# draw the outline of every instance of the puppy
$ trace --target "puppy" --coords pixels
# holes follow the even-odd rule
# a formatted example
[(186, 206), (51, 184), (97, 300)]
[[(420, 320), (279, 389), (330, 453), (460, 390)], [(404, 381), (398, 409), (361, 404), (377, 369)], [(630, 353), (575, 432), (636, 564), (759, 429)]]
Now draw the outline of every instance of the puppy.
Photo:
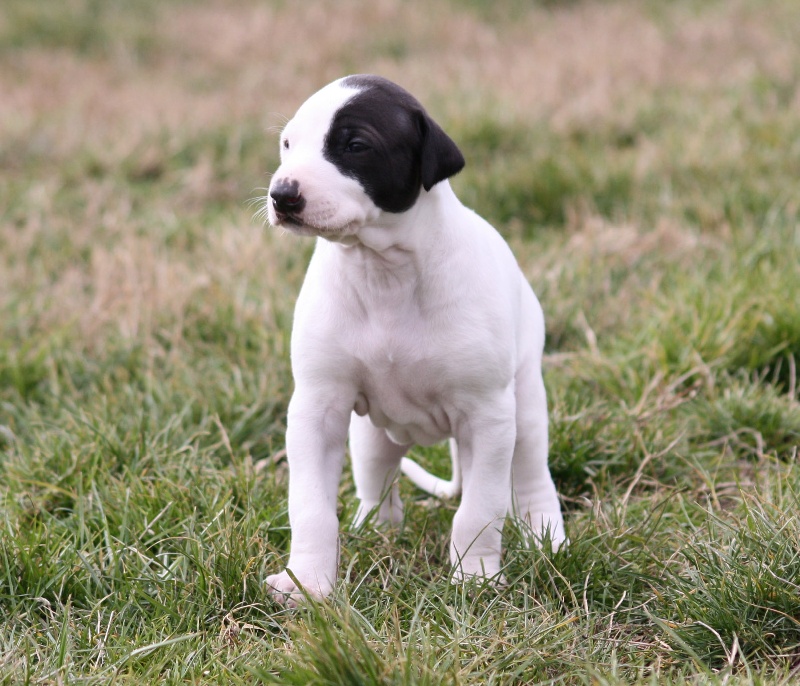
[[(446, 497), (464, 489), (453, 523), (450, 552), (455, 578), (501, 579), (501, 529), (509, 510), (524, 521), (537, 541), (547, 536), (556, 547), (565, 537), (558, 497), (547, 465), (548, 419), (541, 365), (545, 330), (541, 306), (499, 232), (459, 201), (447, 180), (465, 166), (461, 151), (412, 95), (394, 83), (373, 75), (353, 75), (333, 82), (308, 99), (284, 128), (280, 141), (281, 163), (270, 184), (265, 209), (271, 225), (318, 239), (296, 306), (290, 347), (295, 388), (289, 407), (286, 443), (289, 468), (289, 517), (293, 536), (287, 570), (266, 579), (275, 598), (294, 606), (305, 592), (319, 599), (333, 591), (338, 565), (337, 495), (348, 435), (359, 508), (356, 525), (372, 513), (378, 523), (398, 523), (404, 514), (396, 479), (399, 467), (424, 489)], [(434, 477), (404, 456), (412, 445), (430, 445), (450, 438), (454, 469), (451, 482)]]

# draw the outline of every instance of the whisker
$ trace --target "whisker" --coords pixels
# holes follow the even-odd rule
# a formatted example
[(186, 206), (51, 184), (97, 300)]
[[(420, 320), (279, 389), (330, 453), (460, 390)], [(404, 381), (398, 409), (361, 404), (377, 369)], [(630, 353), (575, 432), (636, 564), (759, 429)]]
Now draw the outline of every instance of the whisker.
[(265, 223), (269, 221), (269, 207), (270, 199), (268, 195), (262, 195), (250, 199), (247, 203), (248, 206), (257, 208), (254, 212), (251, 218), (251, 221)]
[(278, 112), (270, 112), (268, 117), (279, 119), (281, 123), (267, 126), (265, 130), (271, 133), (281, 133), (283, 129), (288, 122), (290, 118)]

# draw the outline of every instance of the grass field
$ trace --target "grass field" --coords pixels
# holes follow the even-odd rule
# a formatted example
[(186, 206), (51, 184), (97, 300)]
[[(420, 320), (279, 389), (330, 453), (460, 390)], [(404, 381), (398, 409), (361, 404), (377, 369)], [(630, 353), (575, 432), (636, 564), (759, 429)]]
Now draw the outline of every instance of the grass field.
[[(0, 10), (0, 684), (680, 684), (794, 684), (800, 680), (800, 124), (800, 4), (793, 0), (539, 0), (380, 0), (373, 2), (3, 0)], [(498, 591), (449, 584), (446, 540), (455, 505), (434, 503), (403, 482), (408, 519), (397, 534), (342, 528), (342, 583), (330, 602), (292, 612), (271, 602), (263, 579), (282, 566), (289, 548), (283, 428), (292, 384), (287, 351), (293, 304), (313, 244), (259, 226), (252, 207), (277, 164), (277, 130), (305, 97), (331, 79), (350, 72), (380, 72), (414, 91), (462, 148), (469, 165), (453, 182), (458, 195), (501, 229), (542, 301), (548, 322), (546, 376), (551, 408), (551, 464), (563, 501), (571, 546), (560, 551), (530, 550), (512, 521), (505, 532), (508, 588)], [(415, 453), (430, 468), (447, 473), (447, 451), (438, 447)], [(346, 473), (339, 504), (343, 523), (355, 513), (352, 481)]]

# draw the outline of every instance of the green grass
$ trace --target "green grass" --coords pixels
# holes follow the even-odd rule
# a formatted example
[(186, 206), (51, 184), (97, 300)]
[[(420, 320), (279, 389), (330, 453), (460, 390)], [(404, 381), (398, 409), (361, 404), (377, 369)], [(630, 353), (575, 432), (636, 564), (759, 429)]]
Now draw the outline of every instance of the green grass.
[[(323, 3), (303, 18), (291, 3), (36, 3), (8, 0), (0, 11), (0, 113), (0, 684), (563, 684), (792, 684), (800, 671), (800, 385), (800, 228), (797, 9), (793, 0), (648, 3), (627, 1), (401, 3), (365, 13), (356, 3)], [(450, 584), (447, 557), (454, 503), (434, 503), (403, 482), (407, 518), (398, 532), (341, 529), (341, 582), (330, 601), (291, 611), (272, 603), (263, 580), (285, 563), (290, 535), (286, 508), (285, 417), (292, 386), (288, 348), (293, 305), (312, 245), (257, 226), (250, 203), (278, 163), (274, 127), (316, 87), (343, 71), (385, 71), (417, 92), (463, 149), (469, 165), (453, 182), (464, 201), (492, 220), (508, 239), (546, 309), (552, 470), (562, 496), (571, 545), (558, 551), (529, 549), (517, 522), (506, 524), (505, 590)], [(615, 72), (629, 42), (591, 43), (593, 37), (623, 25), (633, 44), (650, 30), (663, 39), (660, 71), (636, 72), (647, 52)], [(504, 88), (515, 63), (539, 64), (544, 54), (566, 79), (558, 92), (531, 67), (543, 104)], [(316, 41), (287, 44), (280, 36), (303, 20), (332, 27)], [(419, 460), (446, 475), (448, 451), (438, 447), (416, 451)], [(354, 488), (346, 472), (339, 503), (343, 523), (354, 516)], [(575, 98), (609, 73), (609, 92), (594, 102)], [(444, 63), (444, 82), (429, 67), (432, 56)], [(357, 17), (363, 28), (336, 43)], [(465, 31), (475, 55), (456, 42)]]

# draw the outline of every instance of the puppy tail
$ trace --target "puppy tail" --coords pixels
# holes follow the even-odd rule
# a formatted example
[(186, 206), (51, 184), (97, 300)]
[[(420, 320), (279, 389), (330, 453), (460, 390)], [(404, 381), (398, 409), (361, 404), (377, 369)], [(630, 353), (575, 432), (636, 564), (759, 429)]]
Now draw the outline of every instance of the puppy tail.
[(407, 457), (402, 457), (400, 468), (402, 473), (406, 476), (419, 488), (436, 497), (443, 499), (450, 499), (460, 494), (462, 485), (460, 464), (455, 446), (451, 441), (452, 475), (451, 480), (445, 480), (430, 473), (413, 460)]

